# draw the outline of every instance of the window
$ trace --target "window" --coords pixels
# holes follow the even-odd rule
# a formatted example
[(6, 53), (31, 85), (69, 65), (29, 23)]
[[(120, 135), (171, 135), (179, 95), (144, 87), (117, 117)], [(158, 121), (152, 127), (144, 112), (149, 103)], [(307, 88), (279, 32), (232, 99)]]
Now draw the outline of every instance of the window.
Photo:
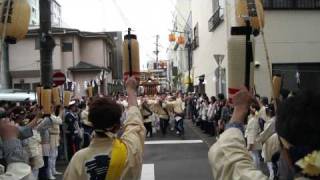
[(266, 9), (320, 9), (320, 0), (265, 0), (263, 2), (265, 10)]
[(208, 24), (209, 32), (213, 32), (219, 25), (223, 20), (224, 18), (224, 9), (225, 1), (223, 0), (214, 0), (212, 1), (213, 7), (213, 14), (210, 18), (208, 22)]
[(212, 0), (212, 6), (213, 12), (214, 14), (219, 7), (219, 0)]
[[(3, 6), (1, 22), (4, 23), (6, 19), (6, 14), (8, 5), (8, 1), (9, 0), (5, 1)], [(13, 11), (13, 3), (15, 2), (11, 1), (10, 4), (9, 8), (9, 12), (7, 20), (7, 23), (11, 23), (12, 22), (12, 18), (11, 18)]]
[(73, 44), (70, 42), (63, 42), (62, 45), (62, 51), (65, 52), (72, 52), (73, 50)]
[(112, 52), (109, 52), (108, 57), (107, 63), (107, 67), (110, 67), (110, 63), (112, 60)]
[(193, 31), (194, 35), (193, 37), (194, 37), (192, 44), (194, 50), (195, 49), (198, 47), (199, 47), (199, 25), (197, 22), (196, 24)]
[(28, 83), (18, 83), (14, 84), (14, 89), (31, 90), (30, 89), (30, 84)]

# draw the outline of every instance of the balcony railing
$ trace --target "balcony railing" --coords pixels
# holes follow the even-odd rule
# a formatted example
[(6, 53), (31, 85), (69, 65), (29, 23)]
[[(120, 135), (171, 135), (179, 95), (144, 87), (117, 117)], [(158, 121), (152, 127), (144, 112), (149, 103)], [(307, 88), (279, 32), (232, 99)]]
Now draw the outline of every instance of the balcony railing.
[(315, 9), (320, 9), (320, 0), (263, 0), (264, 8), (267, 9), (281, 9), (286, 10), (295, 9), (293, 10), (302, 9), (308, 10)]
[(209, 32), (213, 32), (219, 25), (224, 19), (223, 14), (223, 9), (219, 7), (215, 12), (210, 18), (208, 22), (208, 26)]

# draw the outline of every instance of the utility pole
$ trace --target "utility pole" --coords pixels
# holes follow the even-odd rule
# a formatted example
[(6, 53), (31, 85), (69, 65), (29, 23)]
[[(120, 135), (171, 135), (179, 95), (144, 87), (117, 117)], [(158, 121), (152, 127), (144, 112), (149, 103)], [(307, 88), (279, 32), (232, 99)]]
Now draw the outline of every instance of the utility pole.
[(156, 62), (157, 68), (158, 70), (158, 66), (159, 58), (158, 60), (159, 48), (159, 35), (156, 35), (156, 50), (154, 52), (156, 56)]
[(53, 38), (50, 33), (51, 27), (51, 0), (41, 0), (39, 1), (40, 13), (40, 29), (39, 33), (40, 45), (40, 63), (41, 81), (41, 85), (46, 89), (50, 89), (52, 86), (52, 75), (53, 71), (52, 60), (52, 56), (55, 45), (55, 42)]
[(190, 36), (189, 38), (189, 33), (188, 35), (187, 47), (188, 49), (188, 87), (187, 91), (190, 92), (192, 92), (192, 87), (191, 76), (192, 56), (192, 44)]

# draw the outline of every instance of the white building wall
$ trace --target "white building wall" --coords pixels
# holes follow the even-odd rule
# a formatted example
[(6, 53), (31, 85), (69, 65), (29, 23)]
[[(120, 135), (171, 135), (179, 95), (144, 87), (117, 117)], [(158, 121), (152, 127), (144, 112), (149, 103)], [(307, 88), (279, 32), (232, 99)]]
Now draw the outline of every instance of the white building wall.
[(30, 6), (31, 10), (30, 23), (29, 22), (30, 26), (40, 25), (39, 24), (39, 0), (28, 0), (28, 2)]
[[(265, 11), (265, 18), (266, 22), (265, 29), (266, 39), (270, 53), (270, 57), (273, 63), (308, 63), (315, 62), (320, 63), (320, 38), (319, 34), (320, 30), (320, 11), (305, 11), (301, 10), (297, 11), (292, 10), (288, 11), (270, 11)], [(256, 69), (255, 78), (256, 88), (258, 93), (264, 96), (271, 96), (270, 80), (269, 80), (265, 53), (262, 42), (261, 37), (259, 37), (256, 42), (256, 49), (255, 60), (260, 62), (260, 68)]]
[(10, 71), (16, 71), (35, 70), (39, 70), (40, 60), (40, 52), (35, 47), (35, 38), (28, 38), (26, 39), (20, 40), (19, 43), (9, 45), (9, 67)]
[(213, 32), (209, 32), (208, 27), (208, 22), (209, 18), (213, 15), (212, 4), (212, 0), (202, 0), (200, 1), (192, 1), (192, 14), (193, 26), (197, 23), (199, 24), (199, 47), (193, 51), (193, 56), (194, 82), (197, 83), (198, 81), (198, 77), (204, 74), (205, 76), (206, 88), (206, 92), (209, 97), (217, 95), (216, 89), (215, 70), (217, 67), (216, 61), (214, 59), (213, 54), (222, 54), (226, 56), (222, 66), (227, 68), (227, 36), (226, 23), (222, 22)]
[(54, 0), (52, 0), (51, 7), (51, 14), (52, 12), (51, 19), (52, 23), (51, 23), (53, 27), (61, 27), (62, 23), (61, 12), (61, 8), (60, 4), (59, 4)]
[(61, 39), (57, 37), (54, 38), (55, 40), (56, 45), (54, 49), (52, 58), (53, 62), (53, 69), (56, 70), (61, 70), (62, 68), (62, 64), (61, 59), (62, 61), (61, 56), (62, 58), (61, 45)]
[(103, 46), (104, 41), (100, 39), (91, 38), (89, 39), (82, 39), (81, 42), (81, 48), (80, 46), (81, 52), (80, 51), (81, 57), (81, 61), (85, 62), (98, 66), (104, 66), (105, 52), (103, 48), (104, 48), (104, 44)]

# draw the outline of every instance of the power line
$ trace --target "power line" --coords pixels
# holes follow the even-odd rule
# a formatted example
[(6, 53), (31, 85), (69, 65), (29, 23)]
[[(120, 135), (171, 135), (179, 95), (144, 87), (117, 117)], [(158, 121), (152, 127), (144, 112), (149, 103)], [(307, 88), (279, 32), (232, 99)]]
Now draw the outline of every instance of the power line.
[(125, 26), (130, 27), (131, 24), (129, 20), (122, 10), (120, 6), (119, 5), (116, 0), (112, 0), (113, 3), (122, 19), (123, 23), (124, 21)]

